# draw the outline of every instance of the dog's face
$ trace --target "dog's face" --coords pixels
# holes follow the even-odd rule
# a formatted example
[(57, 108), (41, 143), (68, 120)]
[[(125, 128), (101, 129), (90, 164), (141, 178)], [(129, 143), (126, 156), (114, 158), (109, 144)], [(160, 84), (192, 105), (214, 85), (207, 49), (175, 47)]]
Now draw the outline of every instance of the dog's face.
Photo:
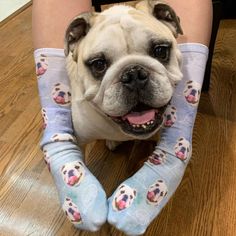
[(71, 134), (61, 133), (57, 133), (55, 134), (51, 137), (51, 141), (56, 142), (61, 141), (65, 141), (76, 142), (76, 140)]
[(159, 205), (160, 203), (167, 194), (167, 187), (165, 183), (161, 180), (157, 180), (156, 183), (155, 183), (149, 187), (147, 195), (147, 202), (152, 205)]
[(118, 189), (116, 193), (112, 203), (113, 207), (114, 210), (119, 211), (123, 210), (129, 207), (133, 202), (136, 197), (136, 190), (133, 189), (126, 185), (121, 185)]
[(155, 150), (148, 158), (148, 162), (154, 165), (158, 165), (164, 163), (166, 159), (166, 153), (164, 151), (160, 150)]
[(83, 179), (85, 175), (85, 171), (82, 162), (78, 161), (76, 161), (74, 162), (68, 163), (62, 166), (61, 171), (62, 177), (65, 183), (69, 185), (70, 186), (76, 186), (80, 184)]
[[(69, 27), (66, 34), (66, 55), (68, 55), (68, 68), (71, 79), (76, 81), (82, 95), (82, 99), (89, 101), (93, 108), (103, 115), (105, 119), (113, 120), (115, 126), (119, 126), (124, 134), (136, 138), (147, 138), (154, 134), (160, 127), (163, 122), (163, 114), (172, 96), (175, 85), (182, 78), (182, 74), (180, 70), (181, 59), (175, 38), (177, 34), (182, 32), (178, 22), (178, 18), (170, 7), (157, 1), (145, 1), (140, 3), (134, 8), (126, 6), (115, 6), (105, 11), (100, 14), (96, 13), (91, 15), (86, 14), (80, 16), (73, 21)], [(75, 88), (72, 87), (72, 93), (76, 94)], [(75, 67), (76, 64), (76, 69), (70, 69), (70, 67)]]
[(194, 81), (189, 81), (185, 83), (187, 84), (186, 85), (184, 91), (184, 95), (187, 102), (193, 105), (197, 105), (200, 98), (200, 94), (201, 86), (200, 84)]
[(36, 75), (39, 77), (45, 73), (48, 67), (48, 64), (47, 59), (45, 55), (41, 54), (39, 58), (37, 58), (36, 65)]
[(58, 83), (56, 84), (55, 84), (52, 92), (52, 96), (55, 103), (61, 106), (66, 106), (70, 105), (71, 99), (71, 95), (70, 88), (64, 84)]
[(71, 199), (67, 197), (64, 202), (63, 207), (62, 207), (66, 215), (71, 222), (75, 224), (79, 224), (82, 223), (82, 219), (79, 211), (76, 205), (75, 206), (75, 202), (74, 204)]
[(175, 122), (177, 118), (176, 115), (176, 108), (173, 106), (168, 106), (164, 114), (164, 126), (167, 127), (171, 127)]
[(190, 149), (190, 145), (189, 141), (182, 137), (180, 138), (179, 138), (176, 145), (175, 146), (175, 153), (178, 158), (182, 160), (186, 160), (189, 156), (191, 151)]
[(48, 122), (48, 118), (46, 110), (43, 108), (41, 109), (41, 113), (43, 120), (43, 128), (45, 129), (47, 126)]

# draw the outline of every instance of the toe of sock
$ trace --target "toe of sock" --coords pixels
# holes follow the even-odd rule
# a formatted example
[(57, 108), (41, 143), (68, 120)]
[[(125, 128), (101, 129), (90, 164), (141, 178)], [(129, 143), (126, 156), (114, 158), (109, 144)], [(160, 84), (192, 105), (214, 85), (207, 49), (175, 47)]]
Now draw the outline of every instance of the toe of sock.
[[(124, 215), (122, 213), (112, 210), (110, 206), (110, 208), (107, 218), (108, 223), (112, 225), (119, 230), (123, 232), (127, 235), (133, 236), (136, 235), (140, 235), (144, 234), (150, 222), (146, 223), (147, 219), (143, 221), (144, 220), (139, 219), (138, 221), (136, 214), (135, 216), (130, 213), (130, 211), (127, 215), (127, 211)], [(133, 212), (134, 214), (136, 213), (134, 212)]]
[[(83, 217), (83, 222), (82, 220), (81, 224), (74, 224), (75, 227), (81, 230), (84, 230), (94, 232), (98, 231), (101, 227), (106, 221), (107, 216), (106, 211), (102, 211), (104, 212), (100, 212), (99, 217), (95, 217), (97, 216), (93, 214), (87, 214), (87, 215)], [(95, 208), (94, 212), (96, 210)]]

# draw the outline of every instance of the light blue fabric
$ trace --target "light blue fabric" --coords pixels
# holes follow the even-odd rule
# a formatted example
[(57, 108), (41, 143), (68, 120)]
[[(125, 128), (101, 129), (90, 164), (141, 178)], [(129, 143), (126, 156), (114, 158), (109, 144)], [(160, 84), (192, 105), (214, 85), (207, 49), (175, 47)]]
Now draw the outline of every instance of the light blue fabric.
[(106, 220), (108, 208), (107, 204), (106, 195), (100, 183), (86, 167), (82, 160), (82, 154), (76, 144), (72, 128), (70, 102), (71, 96), (68, 76), (66, 71), (64, 51), (61, 49), (44, 48), (36, 50), (34, 54), (35, 58), (37, 79), (42, 108), (42, 114), (44, 122), (44, 134), (41, 142), (41, 146), (44, 153), (45, 160), (54, 179), (58, 192), (62, 208), (68, 218), (77, 228), (92, 231), (97, 231)]
[[(42, 146), (55, 140), (54, 135), (59, 135), (59, 141), (61, 138), (63, 142), (67, 138), (73, 139), (73, 133), (71, 117), (71, 111), (70, 107), (71, 105), (70, 86), (68, 76), (66, 70), (65, 57), (63, 49), (41, 48), (43, 49), (37, 49), (34, 53), (36, 68), (36, 73), (38, 81), (38, 86), (39, 92), (42, 108), (42, 115), (44, 119), (44, 125), (45, 131), (42, 138), (41, 142), (41, 146)], [(63, 136), (62, 134), (68, 134)]]
[(106, 222), (108, 209), (106, 197), (106, 193), (104, 192), (103, 188), (99, 182), (87, 168), (81, 159), (82, 154), (78, 149), (77, 145), (71, 142), (64, 141), (66, 142), (56, 142), (47, 144), (43, 147), (44, 153), (52, 175), (58, 191), (61, 205), (63, 210), (71, 222), (76, 227), (83, 230), (96, 231)]
[(197, 111), (198, 101), (200, 97), (200, 92), (204, 76), (206, 62), (208, 57), (208, 48), (200, 44), (181, 44), (179, 47), (183, 56), (182, 72), (183, 70), (183, 80), (177, 86), (168, 111), (172, 111), (172, 118), (170, 115), (171, 112), (167, 112), (165, 118), (166, 125), (161, 132), (160, 142), (156, 146), (155, 150), (143, 167), (130, 178), (123, 182), (108, 200), (109, 207), (108, 218), (108, 222), (128, 235), (140, 235), (144, 233), (152, 220), (157, 216), (173, 194), (181, 181), (186, 167), (191, 157), (192, 141), (192, 131)]

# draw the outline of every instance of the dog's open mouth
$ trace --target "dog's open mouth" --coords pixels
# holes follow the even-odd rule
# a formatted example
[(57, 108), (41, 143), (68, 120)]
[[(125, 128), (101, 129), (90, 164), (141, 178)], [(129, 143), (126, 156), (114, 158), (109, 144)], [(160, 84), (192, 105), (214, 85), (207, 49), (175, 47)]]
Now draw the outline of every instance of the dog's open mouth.
[(159, 108), (153, 108), (149, 106), (142, 103), (137, 104), (132, 110), (127, 113), (126, 115), (118, 117), (111, 117), (115, 122), (119, 124), (126, 133), (130, 133), (136, 135), (140, 135), (147, 134), (152, 132), (161, 126), (163, 121), (163, 114), (167, 106), (167, 103), (166, 105)]

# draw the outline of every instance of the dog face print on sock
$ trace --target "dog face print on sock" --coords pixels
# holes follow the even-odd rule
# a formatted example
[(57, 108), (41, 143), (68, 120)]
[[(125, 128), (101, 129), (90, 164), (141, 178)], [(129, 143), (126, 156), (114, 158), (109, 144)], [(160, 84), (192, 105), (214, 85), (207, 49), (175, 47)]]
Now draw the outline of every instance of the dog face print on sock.
[(131, 206), (133, 202), (136, 197), (136, 190), (124, 184), (118, 188), (116, 193), (113, 199), (112, 205), (114, 210), (116, 211), (120, 211), (125, 209)]
[(58, 133), (54, 134), (51, 138), (51, 141), (54, 142), (63, 141), (67, 141), (76, 142), (76, 140), (74, 136), (70, 134), (64, 133)]
[(53, 101), (57, 104), (61, 106), (66, 106), (70, 105), (71, 101), (71, 94), (69, 86), (66, 85), (61, 83), (56, 83), (58, 84), (55, 84), (53, 89), (52, 91), (52, 95)]
[(39, 79), (47, 70), (48, 66), (47, 57), (45, 55), (41, 54), (40, 56), (36, 58), (36, 74)]
[(164, 118), (164, 126), (167, 127), (171, 127), (175, 122), (177, 118), (176, 113), (176, 108), (174, 106), (170, 105), (171, 106), (168, 106), (163, 116)]
[(49, 162), (50, 158), (46, 149), (43, 150), (44, 160), (45, 162), (48, 167), (48, 170), (51, 171), (50, 164), (50, 160)]
[(178, 139), (176, 144), (174, 148), (176, 157), (177, 157), (181, 160), (187, 160), (185, 159), (189, 158), (190, 154), (190, 142), (184, 138), (182, 137)]
[(41, 110), (41, 114), (43, 119), (43, 128), (45, 129), (46, 128), (48, 123), (48, 119), (46, 111), (43, 107)]
[(167, 187), (163, 180), (157, 180), (156, 182), (149, 187), (147, 194), (147, 203), (153, 205), (159, 205), (163, 199), (167, 194)]
[(148, 158), (148, 162), (154, 165), (159, 165), (165, 162), (166, 158), (166, 153), (163, 151), (158, 149), (154, 151)]
[(78, 161), (74, 161), (66, 164), (62, 166), (61, 171), (62, 177), (65, 183), (70, 186), (78, 186), (82, 181), (85, 175), (85, 170), (83, 165), (82, 162)]
[(200, 98), (200, 94), (201, 86), (200, 84), (194, 81), (187, 81), (185, 87), (184, 92), (184, 96), (187, 102), (192, 105), (197, 105), (198, 103)]
[(68, 219), (74, 224), (78, 224), (82, 223), (82, 219), (79, 211), (78, 208), (75, 203), (73, 203), (71, 199), (67, 197), (66, 198), (62, 207)]

